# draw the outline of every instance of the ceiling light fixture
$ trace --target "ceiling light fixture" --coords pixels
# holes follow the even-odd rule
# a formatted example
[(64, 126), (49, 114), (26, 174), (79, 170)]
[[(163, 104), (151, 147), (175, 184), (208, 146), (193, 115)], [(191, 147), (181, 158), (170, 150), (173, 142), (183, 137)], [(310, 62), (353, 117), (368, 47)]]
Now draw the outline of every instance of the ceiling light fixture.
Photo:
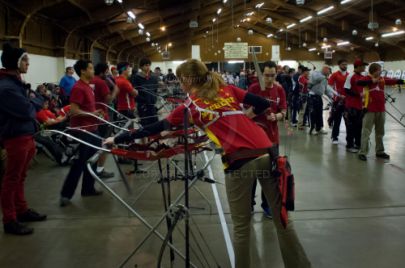
[(148, 32), (146, 32), (146, 35), (149, 37), (152, 35)]
[(312, 19), (314, 17), (312, 16), (308, 16), (300, 20), (300, 23), (303, 23)]
[(370, 36), (371, 37), (366, 37), (365, 40), (369, 41), (374, 39), (374, 37)]
[(333, 5), (331, 6), (330, 6), (321, 10), (316, 13), (319, 15), (321, 15), (335, 8), (334, 7)]
[(217, 19), (215, 17), (214, 19), (213, 17), (212, 22), (215, 23)]
[(343, 5), (352, 1), (353, 0), (343, 0), (339, 3)]
[(348, 41), (345, 41), (337, 43), (337, 46), (343, 46), (348, 45), (351, 43)]
[(314, 48), (311, 48), (307, 50), (311, 52), (313, 51), (316, 51), (318, 49)]
[(131, 11), (128, 11), (127, 13), (130, 18), (135, 19), (136, 18), (135, 14)]
[(401, 35), (405, 33), (405, 31), (401, 30), (403, 31), (397, 31), (389, 33), (382, 34), (381, 37), (385, 38), (388, 37), (396, 36)]
[(217, 11), (218, 16), (222, 11), (222, 8), (219, 8)]
[(269, 34), (268, 33), (267, 38), (271, 38), (273, 35), (274, 34)]
[(331, 48), (331, 45), (324, 45), (320, 48), (324, 49)]
[(293, 28), (293, 27), (297, 25), (294, 23), (293, 23), (289, 25), (288, 24), (287, 29)]
[(142, 23), (138, 23), (138, 27), (143, 30), (145, 28), (143, 24)]
[(264, 2), (260, 3), (255, 6), (258, 10), (259, 9), (264, 5)]
[(166, 27), (165, 26), (161, 26), (160, 29), (162, 31), (166, 31)]

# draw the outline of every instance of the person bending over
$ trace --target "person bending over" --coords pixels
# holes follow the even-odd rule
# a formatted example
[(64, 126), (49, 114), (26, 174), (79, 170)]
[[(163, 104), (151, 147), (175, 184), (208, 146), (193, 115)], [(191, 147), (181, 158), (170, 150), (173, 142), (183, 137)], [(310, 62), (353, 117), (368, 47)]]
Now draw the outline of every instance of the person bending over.
[(290, 221), (285, 229), (282, 224), (280, 215), (281, 207), (280, 193), (278, 189), (278, 181), (270, 175), (271, 161), (268, 151), (272, 144), (264, 130), (244, 114), (240, 104), (252, 105), (255, 114), (260, 114), (270, 107), (270, 102), (267, 100), (231, 85), (227, 85), (219, 75), (208, 70), (203, 62), (196, 60), (188, 60), (178, 67), (176, 73), (180, 81), (182, 89), (191, 96), (183, 104), (179, 106), (164, 119), (138, 130), (106, 139), (105, 144), (118, 144), (131, 141), (167, 130), (172, 126), (178, 126), (184, 123), (185, 109), (189, 109), (194, 124), (205, 131), (210, 139), (224, 150), (223, 160), (226, 174), (225, 179), (228, 199), (234, 226), (234, 244), (236, 263), (236, 268), (246, 268), (253, 267), (250, 263), (250, 228), (252, 189), (254, 181), (259, 180), (272, 210), (282, 256), (286, 268), (297, 268), (312, 267)]

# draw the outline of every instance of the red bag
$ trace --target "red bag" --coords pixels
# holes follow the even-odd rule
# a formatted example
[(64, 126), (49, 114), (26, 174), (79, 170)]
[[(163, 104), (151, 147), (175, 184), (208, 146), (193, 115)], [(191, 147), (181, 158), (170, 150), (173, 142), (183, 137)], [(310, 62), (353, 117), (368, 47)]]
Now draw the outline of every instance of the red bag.
[(291, 172), (291, 167), (288, 161), (286, 156), (280, 156), (275, 159), (274, 165), (274, 169), (273, 175), (278, 178), (280, 195), (281, 195), (281, 201), (282, 205), (280, 213), (281, 221), (284, 228), (288, 227), (287, 226), (288, 220), (288, 211), (294, 211), (295, 207), (294, 203), (295, 199), (295, 187), (294, 176)]

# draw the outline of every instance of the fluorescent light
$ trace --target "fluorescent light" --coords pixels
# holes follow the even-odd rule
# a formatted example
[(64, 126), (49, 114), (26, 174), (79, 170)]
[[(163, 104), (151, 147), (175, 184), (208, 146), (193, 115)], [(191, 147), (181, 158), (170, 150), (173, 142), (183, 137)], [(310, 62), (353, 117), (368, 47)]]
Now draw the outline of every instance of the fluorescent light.
[(370, 36), (371, 37), (366, 37), (365, 40), (369, 41), (374, 39), (374, 37)]
[(145, 28), (143, 24), (142, 23), (138, 23), (138, 27), (141, 29), (144, 29)]
[(118, 3), (122, 4), (123, 0), (117, 0)]
[(269, 34), (268, 33), (267, 38), (271, 38), (273, 35), (274, 34)]
[(213, 22), (217, 22), (215, 21), (218, 19), (214, 18), (212, 20)]
[(129, 17), (132, 17), (130, 18), (134, 19), (137, 17), (135, 15), (132, 11), (128, 11), (127, 13)]
[(318, 15), (324, 14), (325, 13), (335, 8), (334, 7), (333, 5), (331, 6), (330, 6), (317, 12)]
[(307, 50), (311, 52), (313, 51), (316, 51), (318, 49), (314, 48), (311, 48)]
[(232, 60), (228, 61), (229, 64), (244, 63), (244, 61), (240, 60)]
[(146, 32), (146, 34), (149, 38), (151, 36), (149, 32)]
[(294, 23), (293, 23), (289, 25), (288, 24), (287, 29), (289, 29), (293, 27), (297, 25)]
[(324, 45), (320, 48), (325, 49), (326, 49), (331, 47), (331, 45)]
[(227, 3), (228, 0), (223, 0), (224, 5), (226, 3)]
[(343, 5), (350, 2), (353, 0), (344, 0), (339, 3)]
[(343, 46), (348, 45), (351, 43), (348, 41), (345, 41), (337, 43), (337, 46)]
[(401, 30), (403, 31), (397, 31), (389, 33), (382, 34), (381, 37), (386, 38), (386, 37), (390, 37), (404, 34), (405, 32), (405, 31)]
[(222, 11), (222, 8), (219, 8), (217, 11), (218, 16)]
[(279, 32), (283, 32), (283, 29), (280, 29)]
[(301, 23), (305, 22), (313, 18), (313, 16), (308, 16), (300, 20), (300, 24)]
[(260, 3), (255, 6), (258, 10), (259, 9), (264, 5), (264, 2)]
[(246, 16), (251, 16), (255, 13), (253, 11), (248, 13), (247, 12)]

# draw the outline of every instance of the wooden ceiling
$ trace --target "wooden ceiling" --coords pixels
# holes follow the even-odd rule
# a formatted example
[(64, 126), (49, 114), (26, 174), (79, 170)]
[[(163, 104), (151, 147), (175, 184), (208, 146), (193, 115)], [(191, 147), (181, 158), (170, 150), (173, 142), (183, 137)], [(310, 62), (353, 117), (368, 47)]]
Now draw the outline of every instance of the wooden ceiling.
[[(112, 5), (107, 5), (104, 0), (12, 0), (0, 0), (0, 2), (25, 16), (24, 25), (32, 18), (37, 17), (44, 19), (68, 35), (77, 34), (92, 41), (92, 45), (96, 45), (108, 51), (126, 52), (137, 55), (154, 55), (158, 50), (151, 43), (158, 43), (163, 47), (170, 42), (175, 47), (182, 47), (204, 38), (211, 34), (219, 34), (232, 30), (236, 27), (247, 30), (252, 29), (255, 34), (265, 36), (273, 34), (275, 38), (292, 47), (302, 47), (304, 41), (308, 47), (320, 47), (324, 37), (328, 37), (328, 42), (335, 50), (348, 51), (354, 49), (362, 51), (374, 50), (378, 52), (384, 49), (396, 48), (405, 51), (405, 35), (384, 39), (380, 38), (381, 34), (393, 31), (394, 26), (399, 30), (405, 30), (405, 4), (403, 0), (354, 0), (342, 5), (340, 0), (305, 0), (305, 5), (297, 5), (295, 0), (256, 0), (229, 0), (225, 3), (221, 0), (122, 0), (122, 4), (115, 0)], [(374, 10), (373, 17), (379, 24), (379, 28), (373, 31), (367, 28), (370, 18), (372, 1)], [(335, 8), (323, 15), (317, 15), (318, 11), (331, 5)], [(132, 11), (136, 16), (135, 22), (128, 22), (128, 11)], [(138, 33), (138, 23), (142, 23), (145, 27), (143, 36)], [(190, 20), (197, 20), (198, 28), (189, 28)], [(336, 44), (343, 41), (349, 41), (350, 45), (337, 47)], [(300, 20), (311, 15), (311, 20), (300, 24)], [(399, 18), (403, 20), (403, 25), (396, 25), (395, 20)], [(150, 43), (146, 39), (146, 32), (150, 32)], [(365, 37), (374, 37), (373, 41), (367, 41)], [(293, 23), (297, 24), (289, 29), (285, 28)], [(265, 22), (268, 17), (272, 19), (271, 23)], [(260, 9), (255, 7), (264, 1)], [(352, 34), (353, 29), (357, 31), (357, 36)], [(250, 12), (254, 12), (250, 17), (245, 15)], [(162, 26), (166, 27), (166, 31), (161, 31)], [(217, 15), (219, 7), (223, 11)], [(218, 18), (214, 24), (212, 18)], [(241, 19), (250, 19), (243, 23)], [(374, 46), (377, 41), (379, 46)]]

